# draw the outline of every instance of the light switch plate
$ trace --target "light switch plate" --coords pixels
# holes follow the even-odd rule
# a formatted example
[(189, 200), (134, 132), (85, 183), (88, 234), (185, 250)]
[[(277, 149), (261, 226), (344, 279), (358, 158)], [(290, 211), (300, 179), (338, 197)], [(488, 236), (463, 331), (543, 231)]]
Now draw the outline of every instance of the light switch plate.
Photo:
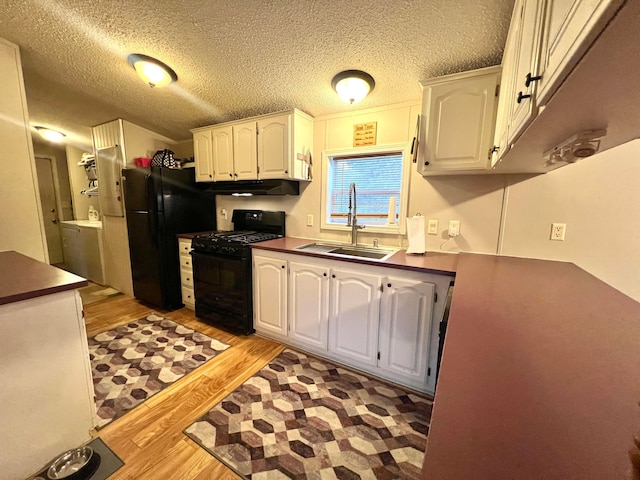
[(308, 214), (307, 217), (307, 226), (313, 226), (313, 216), (312, 214)]
[(429, 219), (428, 222), (427, 233), (431, 235), (437, 235), (439, 222), (437, 219)]
[(449, 223), (448, 233), (449, 237), (454, 237), (459, 235), (460, 231), (460, 221), (456, 220), (450, 220)]

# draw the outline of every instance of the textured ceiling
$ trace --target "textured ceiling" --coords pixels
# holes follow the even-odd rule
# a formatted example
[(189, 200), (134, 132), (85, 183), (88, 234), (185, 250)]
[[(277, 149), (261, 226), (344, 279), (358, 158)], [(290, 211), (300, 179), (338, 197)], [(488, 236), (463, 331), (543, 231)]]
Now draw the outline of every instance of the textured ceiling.
[[(3, 0), (0, 12), (0, 37), (20, 45), (31, 124), (52, 126), (66, 132), (71, 143), (89, 144), (90, 126), (120, 117), (177, 140), (191, 138), (190, 128), (296, 107), (314, 116), (404, 102), (421, 98), (419, 80), (500, 63), (514, 0), (389, 0), (367, 1), (318, 0), (96, 0)], [(331, 77), (344, 69), (362, 69), (376, 79), (375, 91), (355, 107), (343, 103), (331, 88)], [(164, 89), (151, 89), (141, 81), (126, 61), (129, 53), (141, 53), (158, 58), (175, 69), (179, 81)]]

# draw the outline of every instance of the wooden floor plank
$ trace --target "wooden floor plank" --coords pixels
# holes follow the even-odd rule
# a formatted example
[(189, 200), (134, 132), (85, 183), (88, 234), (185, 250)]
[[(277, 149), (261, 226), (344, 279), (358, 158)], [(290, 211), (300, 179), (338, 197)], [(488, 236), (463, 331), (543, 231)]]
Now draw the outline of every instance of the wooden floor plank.
[(110, 479), (178, 478), (182, 480), (196, 479), (238, 479), (237, 475), (183, 434), (183, 430), (191, 424), (280, 353), (284, 348), (281, 344), (255, 336), (237, 336), (201, 321), (195, 317), (194, 312), (185, 308), (169, 312), (147, 306), (126, 295), (120, 295), (84, 306), (87, 335), (90, 336), (153, 313), (157, 313), (230, 345), (228, 349), (151, 398), (141, 405), (97, 432), (97, 436), (103, 439), (126, 464)]

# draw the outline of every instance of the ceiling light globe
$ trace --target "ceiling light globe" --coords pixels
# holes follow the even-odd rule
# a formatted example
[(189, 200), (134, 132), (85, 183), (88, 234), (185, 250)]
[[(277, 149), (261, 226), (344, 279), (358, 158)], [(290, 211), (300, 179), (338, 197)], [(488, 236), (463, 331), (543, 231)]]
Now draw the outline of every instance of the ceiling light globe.
[(172, 69), (160, 61), (148, 56), (140, 54), (131, 54), (128, 58), (129, 63), (133, 66), (136, 71), (141, 78), (152, 87), (163, 87), (177, 80), (177, 76)]
[(161, 87), (168, 85), (171, 81), (170, 75), (161, 67), (155, 64), (143, 61), (139, 61), (134, 66), (139, 76), (146, 82), (152, 86)]
[(63, 133), (50, 129), (43, 127), (35, 127), (39, 134), (45, 139), (52, 142), (57, 143), (61, 143), (65, 137)]
[(365, 72), (354, 70), (349, 70), (337, 74), (332, 81), (332, 85), (342, 100), (349, 104), (357, 103), (364, 99), (375, 86), (374, 78)]

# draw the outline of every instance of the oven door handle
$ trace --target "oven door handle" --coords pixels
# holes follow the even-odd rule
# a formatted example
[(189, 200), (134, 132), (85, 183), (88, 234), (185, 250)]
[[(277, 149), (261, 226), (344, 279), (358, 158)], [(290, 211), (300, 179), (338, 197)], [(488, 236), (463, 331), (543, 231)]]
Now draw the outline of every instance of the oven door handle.
[(226, 261), (234, 262), (239, 263), (245, 263), (250, 261), (250, 257), (243, 256), (239, 257), (231, 255), (227, 255), (219, 253), (200, 252), (193, 250), (190, 253), (194, 260), (194, 268), (197, 257), (201, 257), (205, 259), (210, 258), (222, 259)]

